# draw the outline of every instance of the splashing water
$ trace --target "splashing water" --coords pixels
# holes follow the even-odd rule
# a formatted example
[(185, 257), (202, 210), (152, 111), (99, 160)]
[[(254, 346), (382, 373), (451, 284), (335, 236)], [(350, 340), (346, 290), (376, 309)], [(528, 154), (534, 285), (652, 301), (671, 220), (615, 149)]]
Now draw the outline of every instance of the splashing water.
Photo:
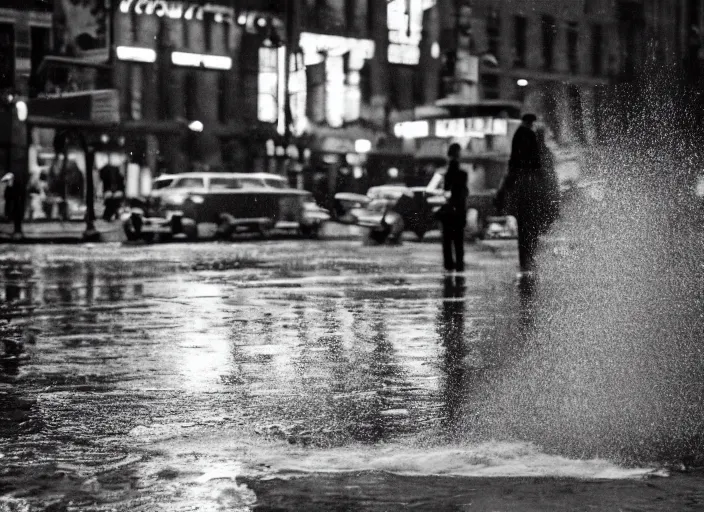
[(566, 206), (552, 234), (575, 241), (573, 251), (563, 259), (548, 251), (541, 253), (533, 301), (533, 325), (519, 356), (486, 385), (467, 425), (467, 431), (531, 440), (560, 453), (580, 457), (605, 457), (628, 462), (704, 461), (704, 364), (702, 342), (704, 338), (702, 209), (694, 194), (698, 156), (697, 143), (682, 127), (691, 119), (681, 97), (667, 94), (662, 81), (654, 79), (643, 87), (643, 102), (628, 104), (629, 127), (610, 133), (610, 146), (594, 152), (583, 174), (606, 181), (606, 195), (600, 203), (579, 201)]

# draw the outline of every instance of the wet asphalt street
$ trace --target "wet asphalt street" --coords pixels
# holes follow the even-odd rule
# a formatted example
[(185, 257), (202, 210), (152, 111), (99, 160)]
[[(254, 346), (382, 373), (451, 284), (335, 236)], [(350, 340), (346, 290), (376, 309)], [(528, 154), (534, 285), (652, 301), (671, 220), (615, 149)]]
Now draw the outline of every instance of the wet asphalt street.
[[(440, 244), (408, 242), (398, 247), (365, 247), (358, 241), (281, 241), (130, 246), (116, 245), (7, 247), (0, 254), (3, 334), (8, 339), (37, 334), (22, 360), (3, 360), (0, 377), (0, 510), (165, 510), (587, 510), (595, 506), (603, 510), (695, 510), (704, 504), (704, 484), (692, 475), (642, 480), (629, 479), (653, 472), (653, 467), (629, 468), (591, 457), (580, 460), (543, 452), (527, 440), (467, 439), (468, 401), (489, 373), (511, 363), (521, 345), (530, 308), (517, 285), (515, 241), (483, 243), (468, 246), (466, 275), (448, 279), (440, 272)], [(580, 479), (608, 479), (609, 484), (586, 483)]]

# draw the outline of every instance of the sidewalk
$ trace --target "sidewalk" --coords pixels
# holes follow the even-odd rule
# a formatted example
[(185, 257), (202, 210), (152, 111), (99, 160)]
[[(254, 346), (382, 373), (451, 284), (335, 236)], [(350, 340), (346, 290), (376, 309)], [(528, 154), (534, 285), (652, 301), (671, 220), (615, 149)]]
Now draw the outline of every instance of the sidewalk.
[[(22, 224), (23, 240), (13, 240), (14, 226), (12, 222), (0, 222), (0, 244), (5, 243), (23, 244), (32, 243), (80, 243), (84, 241), (84, 233), (86, 229), (86, 221), (28, 221)], [(125, 240), (121, 221), (115, 221), (111, 223), (96, 219), (95, 226), (100, 235), (98, 242), (120, 242)]]

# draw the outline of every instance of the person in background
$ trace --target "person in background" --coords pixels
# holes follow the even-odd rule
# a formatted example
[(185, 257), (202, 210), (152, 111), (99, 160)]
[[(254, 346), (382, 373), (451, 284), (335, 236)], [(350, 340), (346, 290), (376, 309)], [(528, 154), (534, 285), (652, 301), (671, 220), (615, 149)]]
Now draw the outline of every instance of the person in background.
[(104, 207), (103, 220), (107, 221), (111, 221), (117, 216), (123, 197), (124, 199), (125, 183), (119, 167), (114, 164), (112, 154), (107, 164), (100, 169), (99, 173), (103, 188)]
[[(534, 127), (537, 117), (533, 114), (525, 114), (522, 119), (522, 123), (516, 131), (512, 141), (512, 148), (507, 176), (498, 191), (495, 203), (497, 209), (503, 213), (507, 208), (507, 195), (510, 203), (510, 211), (504, 212), (515, 216), (518, 224), (518, 243), (520, 268), (522, 272), (530, 272), (534, 270), (534, 261), (540, 235), (544, 233), (551, 222), (549, 190), (550, 186), (541, 163), (541, 145)], [(542, 149), (543, 159), (548, 167), (554, 167), (550, 164), (552, 156), (543, 141)]]
[(14, 214), (16, 202), (15, 189), (15, 180), (13, 172), (9, 172), (4, 175), (0, 181), (5, 184), (4, 193), (4, 199), (5, 203), (4, 208), (4, 215), (7, 220), (12, 221), (14, 218)]
[(31, 179), (28, 191), (30, 199), (29, 210), (29, 219), (32, 220), (41, 219), (46, 217), (44, 211), (43, 204), (46, 197), (46, 193), (47, 189), (46, 184), (46, 171), (42, 171), (35, 174)]
[(464, 231), (466, 223), (468, 191), (467, 180), (468, 176), (466, 172), (460, 169), (459, 161), (461, 149), (460, 144), (454, 143), (449, 146), (448, 153), (448, 166), (444, 181), (444, 186), (446, 201), (440, 211), (440, 220), (442, 224), (442, 240), (444, 267), (446, 271), (464, 272)]

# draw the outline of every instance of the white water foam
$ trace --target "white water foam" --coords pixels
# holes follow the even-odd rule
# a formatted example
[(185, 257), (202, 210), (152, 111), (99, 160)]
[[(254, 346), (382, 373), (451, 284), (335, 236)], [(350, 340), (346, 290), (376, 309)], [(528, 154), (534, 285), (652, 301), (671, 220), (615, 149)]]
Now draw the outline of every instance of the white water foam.
[(395, 445), (385, 445), (376, 448), (360, 447), (323, 450), (272, 450), (269, 454), (252, 453), (258, 466), (265, 465), (270, 468), (270, 477), (285, 478), (297, 473), (353, 472), (365, 471), (382, 471), (407, 476), (505, 477), (526, 477), (569, 478), (585, 480), (609, 480), (638, 479), (651, 476), (668, 476), (666, 471), (652, 467), (626, 468), (602, 459), (578, 460), (543, 453), (535, 446), (529, 443), (514, 443), (493, 441), (472, 446), (440, 447), (426, 449)]

